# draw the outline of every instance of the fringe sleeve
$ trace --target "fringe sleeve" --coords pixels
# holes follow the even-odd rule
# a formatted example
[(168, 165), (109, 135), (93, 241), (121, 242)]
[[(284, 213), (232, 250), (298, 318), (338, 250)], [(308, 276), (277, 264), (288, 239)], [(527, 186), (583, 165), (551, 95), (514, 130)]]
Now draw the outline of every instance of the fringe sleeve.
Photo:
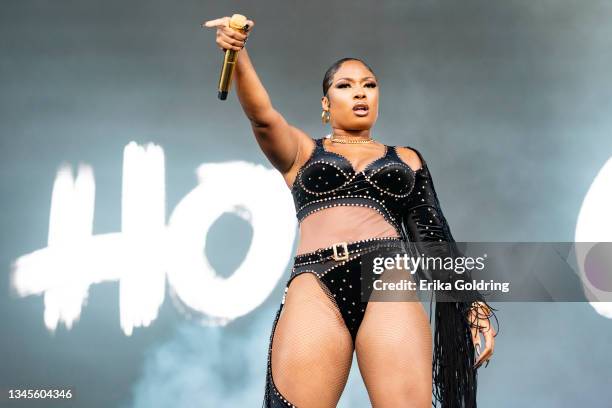
[[(471, 333), (471, 327), (476, 327), (475, 322), (469, 322), (469, 309), (474, 301), (480, 301), (490, 307), (493, 315), (497, 319), (493, 311), (497, 310), (488, 305), (483, 295), (477, 291), (453, 291), (435, 292), (436, 303), (435, 310), (433, 364), (433, 406), (444, 408), (477, 408), (477, 370), (473, 367), (475, 360), (475, 351)], [(419, 155), (423, 167), (415, 173), (415, 185), (407, 200), (402, 219), (402, 233), (408, 253), (412, 255), (423, 254), (430, 257), (453, 258), (463, 256), (455, 242), (441, 208), (427, 164), (418, 150), (409, 147)], [(450, 283), (452, 287), (455, 279), (472, 280), (469, 271), (459, 275), (452, 271), (438, 271), (429, 269), (417, 271), (417, 276), (421, 279), (436, 279)]]

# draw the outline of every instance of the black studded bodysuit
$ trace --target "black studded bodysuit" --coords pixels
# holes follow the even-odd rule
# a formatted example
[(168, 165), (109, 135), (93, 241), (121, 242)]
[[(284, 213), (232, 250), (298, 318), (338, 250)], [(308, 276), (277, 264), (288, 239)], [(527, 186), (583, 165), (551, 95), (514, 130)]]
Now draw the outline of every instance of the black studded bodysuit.
[(309, 215), (319, 210), (333, 206), (364, 206), (372, 208), (378, 212), (400, 233), (401, 215), (408, 204), (406, 199), (414, 188), (417, 173), (424, 171), (424, 166), (416, 172), (399, 158), (395, 147), (385, 146), (385, 153), (382, 157), (371, 162), (363, 171), (355, 172), (350, 162), (344, 157), (336, 153), (325, 150), (321, 139), (317, 139), (315, 150), (298, 175), (292, 189), (297, 218), (300, 222)]
[[(423, 166), (415, 171), (400, 158), (394, 146), (385, 146), (385, 154), (367, 165), (362, 171), (356, 172), (349, 160), (340, 154), (326, 150), (323, 144), (323, 138), (319, 138), (310, 157), (299, 171), (291, 190), (295, 204), (297, 220), (301, 221), (312, 213), (334, 206), (358, 206), (371, 208), (380, 214), (396, 231), (399, 237), (373, 238), (348, 243), (343, 242), (295, 257), (291, 274), (285, 288), (285, 295), (293, 278), (307, 272), (314, 274), (338, 309), (354, 343), (372, 290), (372, 276), (363, 273), (364, 257), (377, 251), (386, 250), (413, 254), (422, 252), (425, 248), (420, 244), (436, 242), (454, 243), (448, 224), (442, 212), (426, 162), (419, 151), (406, 145), (418, 154)], [(476, 407), (476, 370), (472, 368), (474, 357), (469, 323), (464, 317), (470, 304), (475, 300), (486, 301), (478, 292), (472, 292), (472, 297), (455, 302), (436, 302), (433, 367), (434, 397), (444, 407)], [(296, 407), (294, 403), (278, 391), (272, 377), (271, 358), (274, 334), (285, 300), (284, 296), (273, 324), (268, 353), (268, 366), (264, 407)], [(428, 251), (441, 255), (459, 256), (460, 252), (453, 244)]]

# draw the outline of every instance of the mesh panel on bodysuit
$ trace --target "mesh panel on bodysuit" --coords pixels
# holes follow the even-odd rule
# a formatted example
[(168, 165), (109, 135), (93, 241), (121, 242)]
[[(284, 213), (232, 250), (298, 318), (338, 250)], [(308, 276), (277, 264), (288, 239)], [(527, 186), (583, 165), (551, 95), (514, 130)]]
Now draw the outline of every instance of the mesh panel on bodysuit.
[(313, 251), (319, 248), (327, 247), (337, 242), (346, 241), (348, 242), (377, 237), (388, 237), (399, 236), (394, 227), (379, 213), (370, 207), (346, 206), (337, 206), (320, 210), (304, 218), (300, 224), (300, 237), (297, 254)]

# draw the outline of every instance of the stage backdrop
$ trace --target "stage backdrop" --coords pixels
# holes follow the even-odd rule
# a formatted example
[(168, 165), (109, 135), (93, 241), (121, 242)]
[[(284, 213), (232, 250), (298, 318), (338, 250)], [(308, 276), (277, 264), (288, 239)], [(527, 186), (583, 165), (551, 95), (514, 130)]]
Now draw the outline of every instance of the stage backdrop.
[[(337, 59), (349, 56), (363, 58), (373, 68), (380, 84), (380, 114), (372, 136), (387, 144), (417, 147), (428, 161), (444, 211), (457, 241), (574, 241), (581, 204), (597, 176), (612, 155), (612, 27), (612, 4), (607, 1), (550, 0), (496, 1), (226, 1), (4, 0), (0, 17), (0, 175), (2, 240), (0, 250), (0, 405), (14, 407), (256, 407), (262, 403), (269, 335), (288, 275), (297, 229), (289, 192), (259, 149), (234, 93), (223, 103), (215, 97), (222, 54), (214, 42), (214, 31), (200, 28), (201, 21), (242, 12), (257, 23), (246, 48), (276, 108), (292, 123), (317, 138), (330, 131), (320, 123), (321, 80), (326, 69)], [(610, 402), (612, 320), (589, 303), (498, 303), (501, 326), (492, 363), (479, 374), (479, 401), (482, 407), (604, 407)], [(72, 400), (8, 400), (9, 389), (72, 389)], [(340, 407), (369, 407), (367, 395), (355, 363)], [(592, 239), (611, 241), (610, 212), (601, 212)], [(255, 186), (266, 190), (253, 201), (246, 193)], [(611, 188), (612, 178), (599, 184)]]

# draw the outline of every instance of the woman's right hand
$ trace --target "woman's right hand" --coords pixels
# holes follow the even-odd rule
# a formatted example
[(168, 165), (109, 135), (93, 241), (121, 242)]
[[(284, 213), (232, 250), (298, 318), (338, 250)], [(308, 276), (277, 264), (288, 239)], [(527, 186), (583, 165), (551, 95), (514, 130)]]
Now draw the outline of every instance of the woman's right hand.
[(222, 51), (231, 50), (240, 51), (245, 45), (247, 39), (254, 26), (254, 22), (248, 19), (246, 23), (248, 27), (246, 33), (243, 33), (229, 27), (230, 17), (223, 17), (212, 20), (206, 21), (202, 24), (202, 27), (212, 28), (216, 28), (216, 41), (217, 45)]

